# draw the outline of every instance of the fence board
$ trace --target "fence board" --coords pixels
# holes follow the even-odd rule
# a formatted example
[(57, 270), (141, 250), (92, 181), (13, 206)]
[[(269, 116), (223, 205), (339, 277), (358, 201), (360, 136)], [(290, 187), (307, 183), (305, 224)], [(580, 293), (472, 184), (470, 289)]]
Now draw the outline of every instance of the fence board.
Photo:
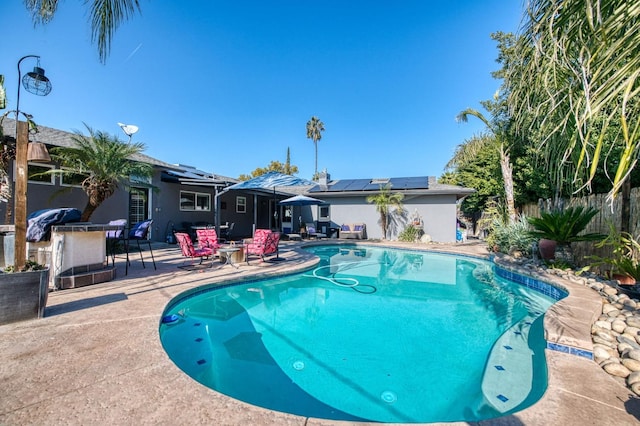
[[(606, 194), (594, 194), (586, 197), (574, 198), (564, 201), (564, 207), (575, 206), (595, 207), (599, 212), (589, 224), (585, 232), (590, 233), (600, 233), (605, 235), (609, 233), (609, 227), (608, 223), (612, 223), (619, 232), (621, 228), (621, 204), (620, 197), (615, 198), (612, 209), (607, 201)], [(594, 246), (596, 242), (579, 242), (572, 245), (576, 261), (579, 266), (585, 266), (593, 262), (589, 257), (592, 256), (607, 257), (611, 255), (611, 250), (606, 248), (599, 249)], [(630, 209), (631, 217), (629, 225), (629, 231), (636, 239), (640, 238), (640, 188), (633, 188), (631, 191), (630, 202)], [(531, 217), (539, 217), (542, 203), (525, 205), (521, 209), (521, 213)]]

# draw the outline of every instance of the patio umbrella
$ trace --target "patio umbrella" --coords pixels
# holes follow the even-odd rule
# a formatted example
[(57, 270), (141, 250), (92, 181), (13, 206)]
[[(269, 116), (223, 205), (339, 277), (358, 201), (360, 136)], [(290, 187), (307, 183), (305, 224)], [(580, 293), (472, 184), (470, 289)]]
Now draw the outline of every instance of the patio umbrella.
[[(258, 194), (263, 195), (273, 192), (274, 196), (274, 206), (275, 204), (276, 190), (280, 190), (280, 188), (303, 186), (312, 186), (317, 183), (302, 178), (278, 172), (272, 171), (257, 177), (241, 182), (237, 183), (226, 188), (223, 192), (234, 190), (244, 190), (249, 192), (253, 192), (254, 200), (254, 205), (257, 204), (257, 198)], [(257, 222), (257, 209), (254, 209), (254, 230)], [(219, 216), (216, 221), (219, 223)]]
[(240, 182), (230, 186), (226, 190), (238, 190), (242, 189), (246, 190), (251, 189), (257, 189), (270, 190), (276, 187), (299, 186), (310, 186), (316, 183), (302, 178), (301, 178), (277, 172), (272, 171), (246, 181)]
[(318, 205), (325, 204), (325, 202), (321, 200), (307, 196), (303, 195), (297, 195), (292, 197), (285, 199), (279, 202), (280, 205), (289, 206), (299, 206), (314, 205)]

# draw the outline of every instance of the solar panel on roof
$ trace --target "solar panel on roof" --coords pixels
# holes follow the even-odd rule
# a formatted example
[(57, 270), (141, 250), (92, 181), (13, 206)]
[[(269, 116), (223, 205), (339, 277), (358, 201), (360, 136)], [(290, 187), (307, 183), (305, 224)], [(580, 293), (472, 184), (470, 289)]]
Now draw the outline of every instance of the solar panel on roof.
[(344, 191), (347, 186), (349, 185), (350, 181), (346, 180), (339, 180), (334, 184), (330, 186), (329, 190), (332, 191)]
[(368, 184), (369, 186), (369, 180), (365, 179), (353, 179), (355, 180), (351, 180), (350, 184), (348, 185), (346, 190), (351, 191), (361, 191), (365, 189)]
[(428, 177), (410, 177), (408, 178), (392, 178), (391, 181), (394, 189), (428, 189)]
[[(398, 190), (409, 189), (428, 189), (428, 177), (408, 177), (404, 178), (376, 179), (345, 179), (336, 181), (327, 188), (327, 192), (368, 191), (375, 191), (379, 190), (381, 186), (390, 185), (392, 189)], [(323, 187), (317, 185), (308, 192), (324, 192)]]

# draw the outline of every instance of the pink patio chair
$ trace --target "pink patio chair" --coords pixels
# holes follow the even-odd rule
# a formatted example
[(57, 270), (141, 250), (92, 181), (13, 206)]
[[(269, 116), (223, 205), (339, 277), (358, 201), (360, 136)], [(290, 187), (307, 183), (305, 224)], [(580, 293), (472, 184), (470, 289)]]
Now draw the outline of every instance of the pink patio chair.
[[(185, 258), (191, 259), (191, 264), (188, 266), (193, 266), (195, 258), (200, 258), (200, 265), (206, 256), (207, 258), (213, 255), (213, 250), (210, 248), (200, 248), (196, 249), (193, 244), (191, 238), (188, 233), (176, 232), (175, 235), (177, 241), (180, 246), (182, 254)], [(179, 267), (185, 267), (183, 265)]]
[(249, 255), (258, 255), (261, 257), (261, 261), (265, 261), (265, 255), (273, 254), (277, 254), (280, 235), (278, 232), (273, 232), (269, 230), (261, 229), (256, 229), (254, 236), (253, 241), (245, 244), (245, 254), (248, 265), (249, 263)]
[(206, 229), (197, 229), (196, 232), (198, 243), (199, 249), (211, 249), (213, 256), (220, 247), (217, 234), (215, 228), (208, 228)]

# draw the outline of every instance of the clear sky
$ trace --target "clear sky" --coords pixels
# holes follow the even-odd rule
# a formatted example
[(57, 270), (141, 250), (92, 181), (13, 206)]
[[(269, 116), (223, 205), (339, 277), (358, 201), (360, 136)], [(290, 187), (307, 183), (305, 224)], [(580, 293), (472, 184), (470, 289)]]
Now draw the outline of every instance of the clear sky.
[[(235, 177), (276, 160), (283, 162), (290, 147), (292, 163), (300, 168), (299, 177), (312, 178), (315, 158), (313, 142), (306, 138), (306, 123), (313, 114), (322, 120), (326, 128), (318, 145), (318, 169), (327, 169), (333, 179), (440, 175), (456, 146), (483, 129), (480, 122), (471, 118), (469, 123), (456, 123), (455, 116), (466, 107), (480, 108), (480, 101), (491, 98), (501, 83), (489, 74), (498, 69), (496, 43), (489, 37), (493, 31), (517, 32), (524, 6), (520, 0), (415, 0), (399, 1), (331, 0), (317, 1), (295, 0), (197, 0), (181, 1), (141, 0), (142, 12), (117, 29), (106, 64), (100, 64), (96, 46), (92, 43), (83, 0), (63, 0), (52, 23), (35, 28), (21, 0), (0, 1), (0, 27), (4, 29), (0, 52), (0, 74), (4, 74), (9, 109), (15, 108), (18, 59), (27, 54), (41, 55), (40, 64), (54, 85), (48, 97), (39, 97), (21, 90), (20, 110), (32, 114), (38, 124), (67, 131), (84, 130), (84, 124), (128, 139), (116, 123), (135, 124), (141, 129), (132, 138), (146, 145), (146, 154), (166, 162), (186, 164), (210, 172)], [(21, 66), (23, 74), (37, 65), (36, 59), (26, 59)]]

